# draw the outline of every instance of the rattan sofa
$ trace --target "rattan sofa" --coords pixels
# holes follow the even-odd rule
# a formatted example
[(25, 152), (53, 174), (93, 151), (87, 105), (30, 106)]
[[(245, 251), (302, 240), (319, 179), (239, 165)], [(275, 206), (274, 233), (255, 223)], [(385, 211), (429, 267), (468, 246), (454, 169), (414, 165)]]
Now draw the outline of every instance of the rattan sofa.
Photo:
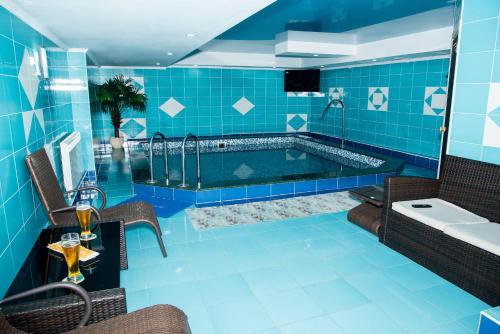
[[(57, 282), (45, 285), (19, 294), (0, 301), (0, 305), (11, 302), (54, 289), (65, 289), (70, 290), (74, 293), (63, 298), (74, 298), (75, 304), (72, 308), (65, 305), (57, 305), (57, 299), (48, 300), (38, 304), (40, 310), (33, 310), (32, 303), (26, 303), (4, 308), (0, 314), (0, 333), (7, 334), (45, 333), (50, 334), (64, 333), (71, 334), (150, 334), (191, 334), (186, 314), (179, 309), (170, 305), (157, 305), (126, 314), (124, 305), (115, 305), (113, 301), (108, 301), (106, 308), (98, 311), (93, 308), (92, 297), (81, 287), (72, 283)], [(27, 304), (26, 312), (18, 312)]]
[(500, 305), (500, 256), (494, 254), (446, 234), (441, 231), (392, 210), (392, 202), (431, 198), (439, 198), (459, 206), (494, 223), (500, 223), (500, 166), (453, 156), (446, 156), (442, 166), (442, 171), (439, 180), (414, 177), (390, 177), (385, 179), (384, 200), (384, 210), (379, 238), (381, 242), (401, 253), (493, 306)]

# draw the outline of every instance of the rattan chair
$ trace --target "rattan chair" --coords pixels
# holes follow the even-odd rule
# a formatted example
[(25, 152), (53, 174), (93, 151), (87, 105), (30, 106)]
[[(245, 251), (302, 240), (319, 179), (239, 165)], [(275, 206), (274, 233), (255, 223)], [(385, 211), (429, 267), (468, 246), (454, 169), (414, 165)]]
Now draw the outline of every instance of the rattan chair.
[[(17, 321), (16, 316), (0, 314), (0, 333), (5, 334), (45, 333), (92, 334), (114, 333), (121, 334), (157, 334), (161, 333), (170, 334), (191, 334), (185, 313), (176, 307), (169, 305), (157, 305), (126, 314), (115, 316), (99, 322), (87, 325), (92, 313), (92, 305), (91, 300), (85, 289), (72, 283), (57, 282), (42, 286), (5, 299), (0, 304), (7, 303), (58, 288), (69, 289), (76, 293), (83, 301), (84, 311), (73, 314), (69, 314), (59, 307), (55, 307), (46, 317), (34, 317), (27, 321), (25, 314), (22, 315), (23, 321)], [(73, 325), (76, 329), (65, 331), (60, 330), (62, 324), (67, 327)], [(80, 322), (75, 327), (76, 320)]]
[(415, 177), (390, 177), (385, 179), (384, 210), (379, 237), (381, 242), (429, 269), (481, 299), (494, 306), (500, 305), (500, 256), (494, 254), (450, 236), (441, 231), (392, 210), (393, 202), (437, 197), (457, 205), (465, 209), (490, 220), (491, 224), (500, 223), (500, 166), (488, 163), (447, 155), (443, 163), (440, 180)]
[(27, 156), (26, 161), (27, 167), (44, 208), (48, 215), (49, 219), (53, 225), (61, 226), (74, 225), (78, 224), (75, 213), (76, 207), (68, 205), (63, 195), (85, 191), (98, 191), (102, 197), (102, 203), (99, 209), (93, 208), (94, 213), (98, 219), (103, 221), (118, 220), (123, 220), (126, 226), (142, 223), (149, 224), (154, 230), (158, 240), (163, 256), (167, 256), (166, 250), (162, 239), (161, 230), (153, 207), (147, 203), (138, 201), (114, 206), (109, 208), (105, 208), (107, 202), (105, 193), (100, 188), (92, 186), (62, 192), (56, 176), (45, 150), (43, 148)]

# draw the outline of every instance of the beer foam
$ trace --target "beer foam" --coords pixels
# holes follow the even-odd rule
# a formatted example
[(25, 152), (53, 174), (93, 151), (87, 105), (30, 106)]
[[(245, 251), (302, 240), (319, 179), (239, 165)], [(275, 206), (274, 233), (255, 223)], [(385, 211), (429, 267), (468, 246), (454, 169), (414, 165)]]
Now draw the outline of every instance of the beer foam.
[(71, 248), (76, 246), (79, 245), (79, 242), (74, 240), (66, 240), (68, 241), (63, 241), (61, 242), (61, 246), (64, 248)]
[(80, 205), (75, 208), (79, 211), (85, 211), (91, 209), (91, 206), (86, 204), (84, 205)]

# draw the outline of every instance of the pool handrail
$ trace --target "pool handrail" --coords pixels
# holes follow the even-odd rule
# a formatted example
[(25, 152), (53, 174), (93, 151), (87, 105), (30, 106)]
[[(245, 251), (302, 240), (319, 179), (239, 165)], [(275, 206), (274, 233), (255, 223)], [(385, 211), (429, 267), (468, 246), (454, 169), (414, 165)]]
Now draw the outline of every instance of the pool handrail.
[(168, 160), (168, 145), (166, 137), (163, 133), (159, 132), (155, 132), (150, 139), (149, 144), (149, 164), (150, 178), (151, 179), (146, 182), (150, 184), (155, 184), (156, 180), (154, 179), (153, 166), (153, 144), (154, 140), (156, 137), (160, 137), (162, 141), (164, 149), (164, 167), (165, 179), (165, 183), (168, 187), (169, 183)]
[(188, 184), (186, 184), (186, 179), (185, 158), (186, 156), (185, 151), (185, 147), (187, 140), (191, 138), (195, 141), (196, 147), (196, 151), (197, 173), (197, 189), (201, 189), (201, 182), (200, 159), (200, 153), (199, 142), (198, 137), (191, 133), (188, 133), (184, 138), (182, 142), (182, 183), (178, 186), (184, 188), (188, 187)]

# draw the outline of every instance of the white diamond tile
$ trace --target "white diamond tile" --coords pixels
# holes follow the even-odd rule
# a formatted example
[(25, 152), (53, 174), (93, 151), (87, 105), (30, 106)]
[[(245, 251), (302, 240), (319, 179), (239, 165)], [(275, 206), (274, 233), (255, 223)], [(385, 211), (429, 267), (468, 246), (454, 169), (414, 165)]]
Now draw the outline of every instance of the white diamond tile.
[(240, 114), (244, 115), (254, 108), (254, 104), (244, 97), (240, 98), (234, 105), (233, 103), (233, 108), (237, 110)]
[(159, 107), (164, 112), (171, 117), (174, 117), (179, 113), (186, 107), (183, 105), (175, 99), (174, 98), (170, 98), (163, 104)]
[(39, 83), (40, 81), (33, 64), (29, 54), (28, 49), (25, 49), (24, 52), (19, 72), (18, 78), (25, 93), (30, 103), (32, 108), (34, 108), (36, 101), (38, 90)]
[(29, 139), (31, 128), (32, 122), (34, 114), (34, 111), (27, 111), (22, 113), (23, 122), (25, 138), (27, 144)]

